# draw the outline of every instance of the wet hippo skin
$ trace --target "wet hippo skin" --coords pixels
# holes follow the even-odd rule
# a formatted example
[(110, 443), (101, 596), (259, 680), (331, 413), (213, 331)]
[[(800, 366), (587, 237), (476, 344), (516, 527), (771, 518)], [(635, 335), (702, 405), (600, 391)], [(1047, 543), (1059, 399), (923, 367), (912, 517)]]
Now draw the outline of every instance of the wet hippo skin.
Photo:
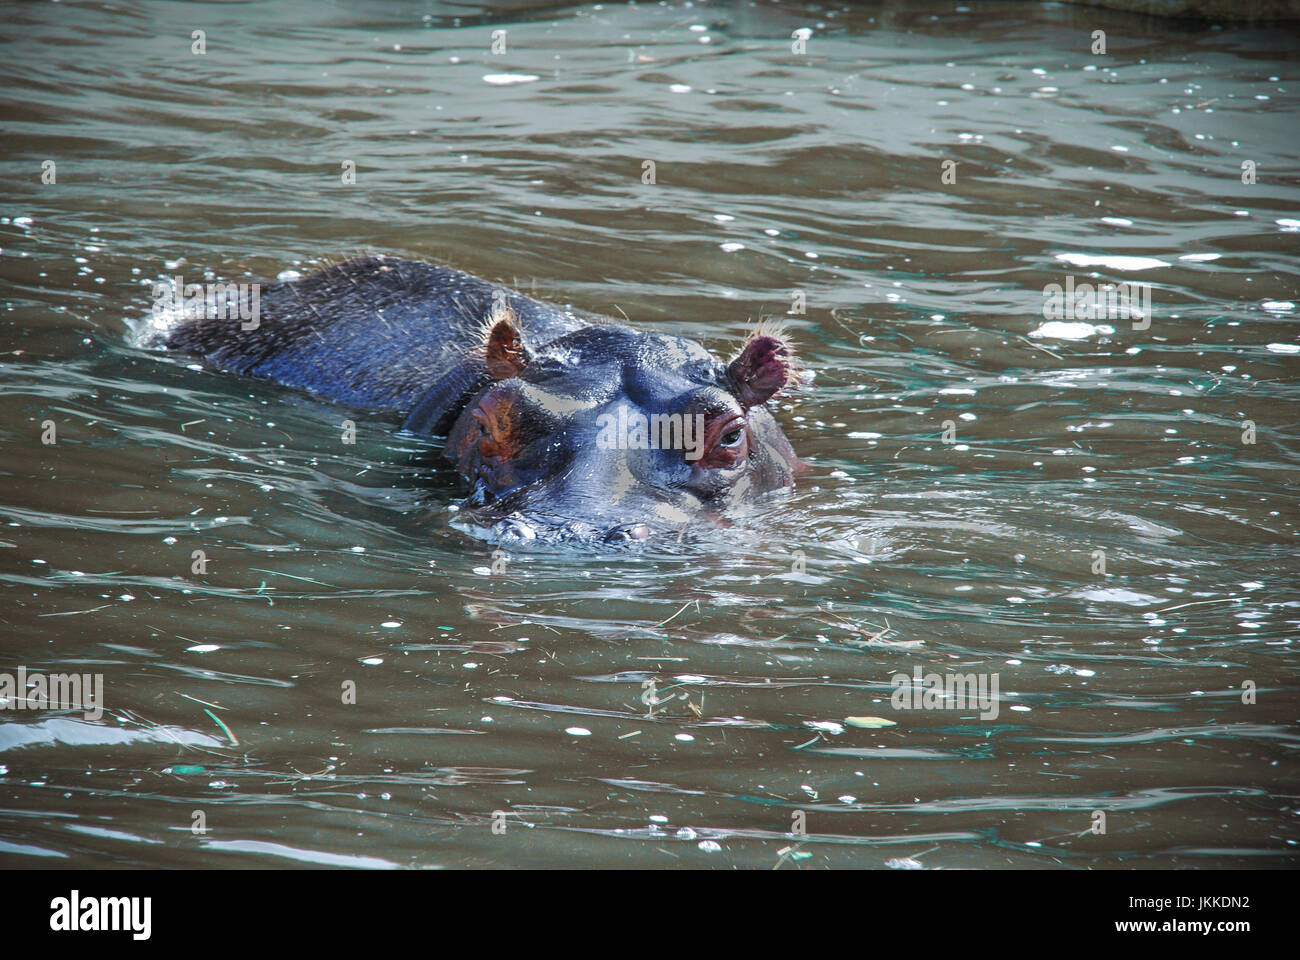
[(721, 518), (729, 508), (791, 484), (799, 461), (765, 403), (793, 381), (791, 347), (779, 332), (756, 331), (729, 362), (722, 362), (694, 341), (583, 316), (447, 267), (393, 258), (364, 257), (331, 266), (307, 278), (276, 284), (262, 291), (257, 328), (245, 330), (237, 320), (200, 318), (176, 327), (166, 346), (201, 357), (223, 371), (271, 380), (347, 404), (398, 411), (408, 431), (447, 438), (443, 451), (470, 488), (465, 506), (473, 518), (504, 539), (633, 540)]

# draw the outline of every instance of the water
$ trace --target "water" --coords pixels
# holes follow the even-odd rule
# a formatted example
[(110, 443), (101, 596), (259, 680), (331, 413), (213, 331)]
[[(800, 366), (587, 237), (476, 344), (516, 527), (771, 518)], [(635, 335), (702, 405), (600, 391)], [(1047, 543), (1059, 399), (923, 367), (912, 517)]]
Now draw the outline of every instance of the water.
[[(1028, 867), (1295, 866), (1296, 858), (1297, 481), (1300, 180), (1294, 27), (1213, 28), (1054, 5), (911, 3), (849, 9), (766, 4), (521, 5), (511, 14), (411, 3), (127, 5), (69, 2), (8, 8), (4, 15), (0, 372), (0, 669), (103, 674), (106, 712), (9, 711), (0, 725), (0, 861), (15, 866), (395, 866)], [(722, 531), (694, 530), (635, 549), (498, 552), (458, 524), (435, 443), (398, 434), (395, 421), (161, 357), (141, 340), (157, 279), (257, 281), (363, 252), (436, 260), (574, 306), (697, 339), (726, 354), (759, 316), (783, 317), (814, 380), (775, 411), (810, 468), (796, 489)], [(1153, 319), (1049, 320), (1043, 290), (1067, 282), (1149, 282)], [(998, 681), (998, 711), (894, 708), (892, 676), (916, 670)], [(792, 31), (812, 27), (805, 55), (791, 53)], [(507, 52), (491, 54), (492, 30), (506, 29)]]

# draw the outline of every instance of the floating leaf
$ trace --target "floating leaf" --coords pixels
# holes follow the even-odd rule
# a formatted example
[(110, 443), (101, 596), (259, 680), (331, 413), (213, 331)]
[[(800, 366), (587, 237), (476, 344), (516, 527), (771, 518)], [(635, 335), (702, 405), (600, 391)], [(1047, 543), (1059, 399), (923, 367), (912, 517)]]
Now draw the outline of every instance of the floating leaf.
[(846, 718), (845, 723), (854, 727), (871, 729), (887, 727), (896, 725), (895, 721), (873, 716), (865, 716), (861, 717), (850, 717)]

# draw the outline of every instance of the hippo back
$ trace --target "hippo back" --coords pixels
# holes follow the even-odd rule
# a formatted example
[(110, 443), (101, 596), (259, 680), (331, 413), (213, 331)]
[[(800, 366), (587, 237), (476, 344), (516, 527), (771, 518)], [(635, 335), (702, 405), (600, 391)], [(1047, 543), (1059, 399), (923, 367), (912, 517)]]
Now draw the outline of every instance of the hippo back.
[[(182, 324), (169, 335), (167, 347), (200, 356), (222, 370), (267, 379), (345, 403), (408, 412), (437, 387), (441, 403), (452, 404), (478, 380), (483, 331), (494, 310), (511, 309), (532, 342), (539, 345), (589, 323), (565, 308), (527, 298), (505, 287), (446, 267), (382, 256), (367, 256), (336, 264), (306, 278), (271, 285), (261, 292), (257, 328), (245, 331), (236, 319), (199, 319)], [(438, 411), (438, 417), (424, 417), (430, 431), (448, 411)]]

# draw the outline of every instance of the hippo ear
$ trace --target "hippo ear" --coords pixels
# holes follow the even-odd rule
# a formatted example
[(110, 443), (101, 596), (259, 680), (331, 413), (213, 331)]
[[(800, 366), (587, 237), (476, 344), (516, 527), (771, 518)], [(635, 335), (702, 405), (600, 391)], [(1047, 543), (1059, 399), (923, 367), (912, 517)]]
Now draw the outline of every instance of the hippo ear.
[(519, 330), (517, 318), (512, 308), (507, 307), (495, 314), (488, 331), (485, 347), (485, 359), (487, 371), (493, 380), (503, 380), (517, 376), (527, 363), (528, 357)]
[(727, 377), (731, 389), (745, 409), (764, 403), (786, 385), (791, 376), (792, 352), (787, 342), (780, 336), (762, 333), (751, 336), (740, 353), (727, 367)]

